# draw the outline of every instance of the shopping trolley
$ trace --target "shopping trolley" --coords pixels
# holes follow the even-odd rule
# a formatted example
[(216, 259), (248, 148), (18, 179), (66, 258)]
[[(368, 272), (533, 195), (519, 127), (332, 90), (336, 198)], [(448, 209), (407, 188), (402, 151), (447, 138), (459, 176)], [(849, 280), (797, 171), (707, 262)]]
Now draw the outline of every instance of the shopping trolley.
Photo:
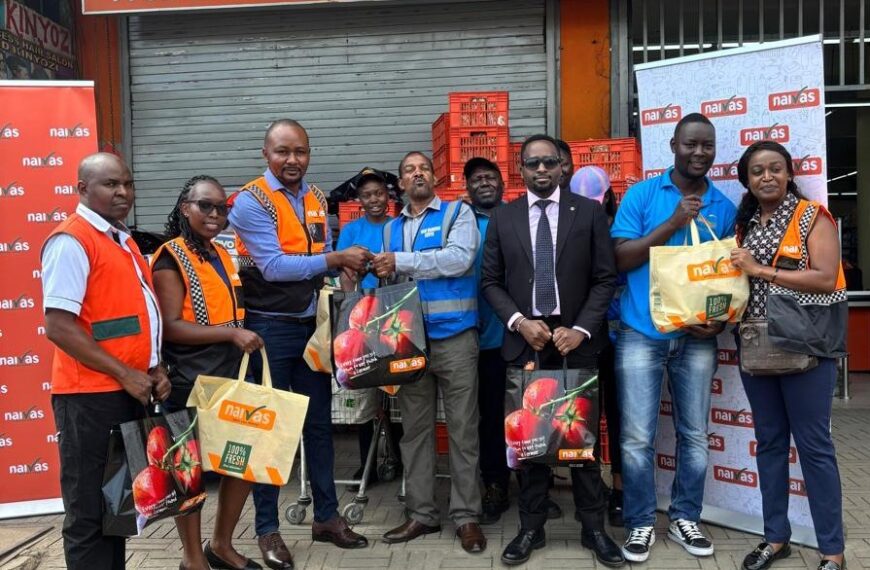
[[(372, 439), (360, 479), (335, 479), (335, 485), (359, 485), (358, 491), (351, 502), (344, 506), (341, 513), (349, 523), (356, 524), (362, 521), (369, 499), (366, 494), (367, 484), (370, 472), (376, 466), (378, 478), (386, 482), (394, 480), (398, 473), (398, 461), (388, 427), (385, 409), (387, 394), (376, 388), (357, 390), (349, 390), (339, 387), (333, 380), (332, 423), (342, 425), (358, 425), (375, 419)], [(292, 524), (301, 524), (305, 519), (307, 514), (306, 509), (312, 502), (308, 477), (304, 437), (300, 441), (300, 455), (299, 468), (300, 494), (296, 501), (286, 508), (285, 519)], [(384, 456), (382, 464), (377, 462), (380, 438), (384, 440), (383, 452)]]

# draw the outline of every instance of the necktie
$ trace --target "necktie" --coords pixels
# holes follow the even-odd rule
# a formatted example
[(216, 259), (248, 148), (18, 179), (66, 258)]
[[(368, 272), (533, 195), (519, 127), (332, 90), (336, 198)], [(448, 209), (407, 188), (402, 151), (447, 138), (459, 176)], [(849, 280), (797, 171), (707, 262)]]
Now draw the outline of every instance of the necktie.
[(553, 202), (549, 200), (539, 200), (534, 204), (539, 207), (541, 212), (537, 230), (535, 252), (535, 305), (543, 316), (550, 316), (556, 307), (556, 295), (553, 250), (553, 244), (549, 220), (546, 213), (547, 206)]

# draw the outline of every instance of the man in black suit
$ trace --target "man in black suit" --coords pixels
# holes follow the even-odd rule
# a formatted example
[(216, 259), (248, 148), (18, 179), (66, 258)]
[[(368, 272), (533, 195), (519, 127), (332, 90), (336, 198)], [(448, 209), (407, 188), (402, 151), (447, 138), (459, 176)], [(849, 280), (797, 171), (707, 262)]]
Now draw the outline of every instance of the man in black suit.
[[(616, 284), (616, 272), (606, 214), (599, 203), (572, 194), (560, 188), (561, 164), (557, 142), (547, 135), (534, 135), (524, 142), (521, 151), (521, 172), (528, 191), (525, 199), (518, 199), (495, 210), (491, 218), (485, 239), (481, 286), (484, 295), (507, 328), (501, 353), (508, 364), (508, 385), (520, 378), (523, 366), (538, 352), (541, 368), (561, 368), (563, 357), (567, 357), (569, 368), (595, 369), (598, 354), (607, 341), (606, 314)], [(528, 463), (520, 472), (520, 532), (503, 551), (502, 561), (509, 566), (528, 561), (532, 550), (545, 546), (546, 499), (551, 470), (547, 465)], [(600, 563), (620, 567), (624, 561), (620, 550), (604, 531), (605, 495), (598, 462), (584, 464), (572, 486), (575, 502), (582, 523), (581, 544), (593, 550)]]

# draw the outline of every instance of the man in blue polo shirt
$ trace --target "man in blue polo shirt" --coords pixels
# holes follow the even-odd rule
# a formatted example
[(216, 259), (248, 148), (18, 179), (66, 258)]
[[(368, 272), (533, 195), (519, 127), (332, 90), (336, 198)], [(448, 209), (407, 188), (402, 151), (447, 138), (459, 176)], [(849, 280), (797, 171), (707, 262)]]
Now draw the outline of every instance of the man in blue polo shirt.
[[(695, 556), (710, 556), (713, 552), (713, 544), (699, 529), (708, 457), (707, 427), (710, 408), (710, 385), (717, 366), (717, 335), (724, 328), (722, 323), (686, 327), (673, 333), (661, 334), (652, 323), (649, 302), (649, 251), (652, 246), (685, 244), (688, 222), (700, 215), (706, 219), (720, 238), (733, 235), (737, 207), (706, 177), (715, 157), (715, 129), (707, 117), (693, 112), (678, 122), (670, 143), (674, 156), (674, 166), (659, 176), (634, 185), (623, 199), (611, 230), (618, 270), (627, 274), (627, 285), (621, 297), (621, 319), (616, 342), (616, 372), (621, 412), (624, 501), (624, 523), (628, 532), (623, 548), (624, 557), (631, 562), (644, 562), (655, 539), (654, 529), (656, 504), (654, 445), (664, 370), (668, 371), (677, 437), (677, 465), (669, 512), (669, 537)], [(699, 223), (702, 241), (713, 239), (706, 227)]]

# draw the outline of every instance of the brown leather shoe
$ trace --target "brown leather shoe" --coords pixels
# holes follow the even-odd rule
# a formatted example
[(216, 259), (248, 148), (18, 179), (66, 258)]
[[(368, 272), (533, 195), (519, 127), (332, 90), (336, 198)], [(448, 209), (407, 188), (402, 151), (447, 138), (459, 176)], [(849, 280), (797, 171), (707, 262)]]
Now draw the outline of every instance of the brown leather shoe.
[(482, 553), (486, 548), (487, 542), (479, 523), (466, 523), (457, 528), (456, 534), (460, 539), (461, 545), (464, 550), (469, 553)]
[(349, 549), (364, 548), (368, 545), (367, 539), (351, 530), (343, 516), (335, 516), (328, 521), (320, 523), (315, 521), (312, 525), (312, 540), (322, 542), (329, 542), (341, 548)]
[(440, 525), (436, 526), (429, 526), (412, 519), (410, 519), (401, 525), (389, 531), (383, 535), (383, 542), (390, 544), (407, 542), (426, 534), (437, 533), (441, 531)]
[(270, 568), (277, 570), (293, 570), (294, 566), (293, 559), (282, 538), (279, 532), (275, 531), (258, 537), (258, 545), (261, 551), (265, 564)]

